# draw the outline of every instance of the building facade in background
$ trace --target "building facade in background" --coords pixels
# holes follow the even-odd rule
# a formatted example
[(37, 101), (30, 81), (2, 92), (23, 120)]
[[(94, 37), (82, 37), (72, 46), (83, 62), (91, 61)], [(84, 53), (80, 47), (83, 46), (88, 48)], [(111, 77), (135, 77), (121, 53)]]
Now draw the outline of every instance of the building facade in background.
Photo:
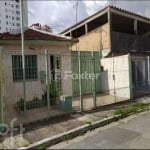
[[(20, 28), (20, 8), (19, 4), (20, 5), (19, 1), (13, 0), (4, 0), (0, 1), (0, 33), (7, 32), (13, 32), (15, 30)], [(24, 20), (25, 26), (28, 26), (28, 22), (27, 9), (27, 1), (24, 1)]]

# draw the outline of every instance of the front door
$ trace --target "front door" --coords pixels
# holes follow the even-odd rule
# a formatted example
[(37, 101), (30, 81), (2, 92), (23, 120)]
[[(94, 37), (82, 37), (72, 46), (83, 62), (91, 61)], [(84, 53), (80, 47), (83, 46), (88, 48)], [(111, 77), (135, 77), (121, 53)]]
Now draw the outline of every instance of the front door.
[(50, 85), (54, 86), (50, 88), (55, 88), (56, 93), (57, 91), (57, 96), (61, 95), (62, 88), (61, 87), (61, 57), (57, 55), (51, 55), (50, 58), (50, 76), (51, 82), (52, 84)]

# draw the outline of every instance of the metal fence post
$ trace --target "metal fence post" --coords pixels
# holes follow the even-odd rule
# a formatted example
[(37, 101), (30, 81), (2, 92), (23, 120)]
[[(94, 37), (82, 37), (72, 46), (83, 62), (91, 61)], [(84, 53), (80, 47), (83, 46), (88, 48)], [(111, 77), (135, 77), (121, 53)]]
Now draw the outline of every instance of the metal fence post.
[(128, 54), (128, 58), (129, 72), (129, 81), (130, 95), (131, 100), (133, 97), (133, 91), (132, 78), (132, 71), (131, 58), (130, 53)]
[(4, 122), (4, 104), (3, 101), (4, 103), (3, 95), (4, 97), (3, 92), (3, 67), (2, 58), (3, 60), (2, 55), (2, 51), (0, 48), (0, 131), (3, 132), (3, 128), (2, 125)]
[(112, 53), (113, 65), (113, 75), (114, 87), (114, 96), (115, 104), (117, 102), (116, 95), (116, 90), (115, 79), (116, 81), (115, 76), (115, 63), (114, 65), (115, 62), (114, 57), (114, 53)]
[(26, 113), (26, 109), (27, 111), (26, 104), (26, 84), (25, 79), (26, 81), (25, 72), (25, 63), (24, 48), (24, 19), (23, 4), (23, 0), (20, 0), (20, 17), (21, 31), (21, 39), (22, 53), (22, 64), (23, 78), (23, 92), (24, 106), (24, 116)]
[(46, 48), (45, 50), (45, 62), (46, 76), (46, 88), (47, 98), (48, 112), (48, 117), (50, 117), (50, 91), (49, 78), (49, 71), (48, 58), (48, 52)]
[(93, 93), (93, 107), (96, 108), (96, 81), (95, 68), (95, 62), (94, 57), (95, 59), (94, 54), (94, 53), (92, 50), (91, 54), (92, 58), (93, 69), (94, 79), (91, 80), (93, 80), (93, 84), (92, 88), (93, 90), (92, 89)]
[(78, 67), (79, 71), (79, 83), (80, 97), (80, 112), (84, 111), (83, 110), (83, 103), (82, 90), (82, 85), (81, 72), (81, 54), (79, 50), (78, 52), (78, 59), (79, 69)]
[(102, 92), (102, 74), (101, 65), (102, 53), (102, 49), (100, 49), (99, 52), (99, 67), (100, 79), (100, 89)]
[(147, 77), (148, 75), (147, 80), (148, 89), (149, 91), (149, 87), (150, 75), (150, 71), (149, 73), (150, 69), (150, 63), (149, 65), (150, 61), (150, 57), (148, 55), (147, 57)]

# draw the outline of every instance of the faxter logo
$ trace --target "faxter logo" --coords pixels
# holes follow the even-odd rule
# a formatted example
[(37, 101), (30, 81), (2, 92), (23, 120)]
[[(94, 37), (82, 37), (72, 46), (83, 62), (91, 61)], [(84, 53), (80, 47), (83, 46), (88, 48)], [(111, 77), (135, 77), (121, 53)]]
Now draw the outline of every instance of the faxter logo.
[(66, 79), (70, 78), (74, 80), (79, 79), (84, 79), (89, 80), (98, 79), (99, 78), (101, 74), (99, 73), (91, 73), (85, 72), (87, 71), (80, 73), (82, 74), (76, 73), (72, 73), (72, 71), (65, 71), (64, 74), (64, 79)]
[(8, 125), (3, 123), (1, 124), (0, 125), (0, 136), (5, 136), (9, 134), (10, 132), (10, 136), (13, 137), (15, 132), (19, 132), (22, 137), (23, 135), (24, 130), (25, 132), (25, 127), (24, 129), (23, 124), (19, 124), (21, 125), (17, 128), (14, 127), (14, 125), (17, 120), (17, 118), (15, 118), (10, 121), (10, 126), (8, 126)]

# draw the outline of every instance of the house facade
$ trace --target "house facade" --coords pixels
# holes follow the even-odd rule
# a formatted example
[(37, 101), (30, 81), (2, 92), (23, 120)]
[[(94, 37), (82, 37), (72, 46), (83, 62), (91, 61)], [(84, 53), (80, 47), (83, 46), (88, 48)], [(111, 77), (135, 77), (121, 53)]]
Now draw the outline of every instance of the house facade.
[[(107, 82), (107, 85), (105, 84), (102, 85), (102, 91), (111, 91), (108, 93), (113, 94), (118, 96), (123, 95), (129, 99), (138, 95), (143, 94), (149, 93), (149, 63), (150, 41), (150, 19), (112, 6), (108, 6), (91, 16), (87, 18), (73, 26), (60, 33), (62, 34), (71, 37), (79, 39), (79, 42), (73, 45), (72, 48), (73, 51), (79, 50), (82, 51), (101, 51), (103, 57), (102, 62), (102, 66), (104, 70), (103, 74), (105, 71), (108, 72), (107, 75), (102, 75), (102, 81)], [(120, 57), (125, 57), (128, 55), (126, 60)], [(111, 92), (113, 89), (113, 93)]]
[[(64, 78), (65, 72), (71, 71), (71, 52), (69, 48), (75, 41), (71, 38), (50, 33), (29, 28), (24, 32), (25, 40), (25, 46), (24, 50), (25, 56), (25, 76), (26, 102), (31, 101), (38, 100), (42, 100), (44, 93), (46, 90), (46, 71), (48, 76), (49, 82), (50, 83), (54, 81), (57, 83), (55, 91), (59, 92), (57, 96), (60, 95), (72, 95), (72, 82), (71, 78)], [(8, 33), (3, 33), (0, 37), (0, 43), (1, 65), (1, 75), (3, 79), (1, 83), (2, 91), (1, 95), (3, 95), (3, 104), (6, 109), (5, 112), (5, 116), (6, 122), (9, 122), (12, 118), (17, 117), (17, 119), (19, 114), (15, 109), (17, 102), (21, 101), (24, 97), (23, 91), (23, 79), (22, 64), (21, 45), (20, 34), (15, 35)], [(35, 117), (32, 117), (30, 121), (46, 118), (47, 116), (47, 112), (43, 115), (39, 117), (42, 112), (38, 109)], [(54, 91), (53, 86), (49, 91)], [(25, 123), (25, 120), (21, 121)], [(46, 96), (44, 99), (46, 100)], [(47, 110), (47, 106), (45, 109)]]

